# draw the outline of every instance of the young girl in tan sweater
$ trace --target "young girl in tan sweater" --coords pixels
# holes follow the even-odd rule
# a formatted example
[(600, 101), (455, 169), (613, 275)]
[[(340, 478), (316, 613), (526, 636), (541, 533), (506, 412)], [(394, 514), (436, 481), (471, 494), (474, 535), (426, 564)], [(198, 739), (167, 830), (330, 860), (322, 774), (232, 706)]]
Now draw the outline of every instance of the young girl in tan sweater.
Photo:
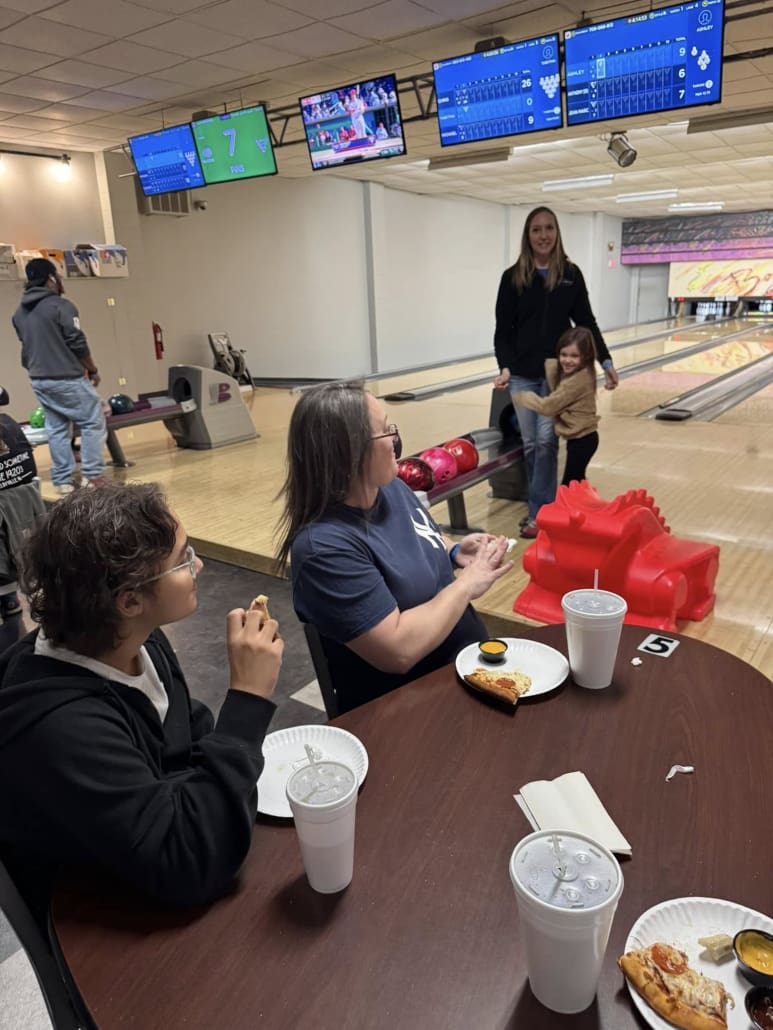
[(563, 333), (557, 344), (558, 359), (550, 359), (545, 362), (546, 379), (551, 392), (545, 398), (528, 391), (517, 392), (513, 401), (541, 414), (553, 417), (555, 433), (566, 440), (566, 463), (561, 485), (585, 478), (587, 466), (597, 449), (599, 440), (596, 428), (599, 421), (596, 402), (596, 377), (594, 367), (596, 355), (593, 337), (589, 329), (582, 327), (575, 327)]

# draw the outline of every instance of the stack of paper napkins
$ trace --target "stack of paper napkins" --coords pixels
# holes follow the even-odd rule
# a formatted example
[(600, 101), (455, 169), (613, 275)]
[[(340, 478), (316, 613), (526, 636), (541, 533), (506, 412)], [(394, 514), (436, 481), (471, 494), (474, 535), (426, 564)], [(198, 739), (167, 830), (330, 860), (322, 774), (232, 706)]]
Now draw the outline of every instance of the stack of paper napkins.
[(562, 775), (551, 781), (537, 781), (524, 785), (514, 797), (535, 830), (558, 829), (582, 833), (597, 841), (614, 853), (628, 856), (632, 855), (632, 848), (609, 815), (587, 778), (582, 772), (576, 771)]

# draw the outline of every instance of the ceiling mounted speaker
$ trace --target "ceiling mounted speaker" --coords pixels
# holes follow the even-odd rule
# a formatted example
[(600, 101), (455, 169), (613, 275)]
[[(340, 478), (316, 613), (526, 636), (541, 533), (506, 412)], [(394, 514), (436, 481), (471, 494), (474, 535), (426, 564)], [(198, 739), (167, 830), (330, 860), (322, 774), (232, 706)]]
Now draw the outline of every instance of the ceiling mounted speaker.
[(637, 151), (630, 145), (624, 132), (613, 133), (607, 147), (607, 151), (620, 167), (625, 168), (633, 164), (637, 157)]

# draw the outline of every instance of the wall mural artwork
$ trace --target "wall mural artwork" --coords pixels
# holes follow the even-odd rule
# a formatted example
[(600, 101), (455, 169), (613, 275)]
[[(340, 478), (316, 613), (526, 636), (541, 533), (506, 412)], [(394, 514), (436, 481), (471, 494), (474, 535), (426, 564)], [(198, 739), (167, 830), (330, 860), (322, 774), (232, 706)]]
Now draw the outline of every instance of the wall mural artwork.
[(669, 271), (669, 281), (668, 296), (680, 298), (710, 298), (733, 299), (741, 297), (773, 297), (773, 260), (747, 260), (730, 261), (697, 261), (671, 264)]
[(622, 229), (621, 264), (642, 264), (682, 262), (698, 259), (724, 261), (732, 259), (752, 260), (767, 258), (773, 259), (773, 209), (754, 212), (624, 220)]

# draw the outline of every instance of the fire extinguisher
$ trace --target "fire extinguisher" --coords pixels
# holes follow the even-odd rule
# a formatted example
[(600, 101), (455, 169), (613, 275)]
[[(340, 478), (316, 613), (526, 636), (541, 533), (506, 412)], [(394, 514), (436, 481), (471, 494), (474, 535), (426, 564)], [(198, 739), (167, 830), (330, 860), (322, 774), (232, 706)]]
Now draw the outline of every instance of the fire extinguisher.
[(152, 323), (155, 353), (156, 360), (162, 360), (164, 351), (163, 336), (163, 331), (159, 324), (155, 322)]

